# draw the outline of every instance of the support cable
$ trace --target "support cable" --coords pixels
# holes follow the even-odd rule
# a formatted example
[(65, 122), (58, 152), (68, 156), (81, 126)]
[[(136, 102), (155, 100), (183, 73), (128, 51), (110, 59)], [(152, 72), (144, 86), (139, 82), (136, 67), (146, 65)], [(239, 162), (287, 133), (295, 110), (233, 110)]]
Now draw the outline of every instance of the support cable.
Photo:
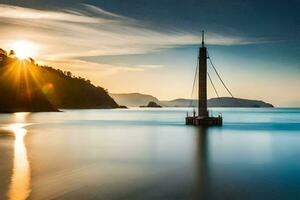
[(234, 98), (234, 96), (233, 95), (224, 82), (216, 69), (209, 55), (208, 54), (208, 59), (210, 62), (210, 63), (212, 66), (215, 72), (223, 85), (232, 98)]
[(212, 85), (215, 92), (217, 96), (218, 99), (219, 97), (219, 95), (213, 82), (209, 73), (207, 71), (207, 74), (209, 78), (211, 85)]
[(192, 106), (193, 102), (193, 96), (196, 84), (198, 72), (199, 65), (197, 61), (197, 64), (194, 77), (192, 90), (191, 93), (191, 98), (189, 107), (194, 107), (196, 106)]

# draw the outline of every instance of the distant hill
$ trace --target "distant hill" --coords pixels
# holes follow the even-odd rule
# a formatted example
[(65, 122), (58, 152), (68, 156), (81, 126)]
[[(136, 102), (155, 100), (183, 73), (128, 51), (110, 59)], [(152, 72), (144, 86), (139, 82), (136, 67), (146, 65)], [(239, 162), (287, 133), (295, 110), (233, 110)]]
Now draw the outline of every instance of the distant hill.
[(237, 98), (227, 97), (223, 97), (221, 98), (213, 98), (208, 101), (208, 106), (213, 107), (275, 107), (271, 104), (260, 100), (253, 100)]
[(159, 108), (163, 107), (161, 106), (155, 102), (152, 101), (147, 104), (149, 105), (143, 105), (139, 107), (146, 108), (144, 107), (151, 108)]
[[(118, 104), (121, 104), (130, 107), (138, 107), (141, 105), (147, 105), (148, 102), (153, 101), (156, 103), (165, 107), (189, 107), (198, 105), (196, 100), (184, 99), (182, 98), (169, 101), (160, 101), (156, 98), (150, 95), (141, 94), (137, 93), (133, 93), (131, 94), (111, 94), (111, 96), (115, 99)], [(236, 98), (226, 97), (222, 97), (218, 98), (213, 98), (208, 100), (208, 106), (211, 107), (273, 107), (273, 105), (262, 101), (256, 100), (252, 100)]]
[(161, 101), (161, 105), (165, 106), (166, 107), (189, 107), (196, 106), (197, 104), (197, 100), (193, 100), (189, 99), (179, 98), (180, 99), (176, 99), (168, 101)]
[[(239, 98), (225, 97), (221, 97), (219, 98), (213, 98), (208, 100), (208, 107), (274, 107), (273, 105), (262, 101), (256, 100), (243, 99)], [(177, 100), (167, 101), (162, 101), (162, 105), (166, 106), (167, 107), (184, 107), (197, 106), (197, 100), (183, 99), (175, 99)]]
[(110, 94), (111, 97), (120, 105), (124, 105), (128, 107), (138, 107), (142, 105), (146, 105), (150, 102), (154, 102), (159, 104), (160, 102), (158, 99), (150, 95), (143, 94), (137, 93), (128, 93), (126, 94)]
[(118, 104), (109, 96), (106, 90), (101, 87), (97, 87), (90, 83), (90, 81), (80, 77), (73, 76), (71, 72), (66, 72), (47, 66), (40, 66), (34, 63), (34, 59), (19, 60), (14, 57), (0, 48), (0, 112), (12, 112), (25, 111), (30, 112), (55, 111), (59, 108), (117, 108)]

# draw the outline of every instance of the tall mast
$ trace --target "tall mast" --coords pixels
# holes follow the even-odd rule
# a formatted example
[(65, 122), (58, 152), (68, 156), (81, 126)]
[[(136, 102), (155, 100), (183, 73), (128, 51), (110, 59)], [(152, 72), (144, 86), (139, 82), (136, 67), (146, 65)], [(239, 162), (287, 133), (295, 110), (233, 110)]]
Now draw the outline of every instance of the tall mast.
[(208, 117), (207, 104), (207, 50), (205, 46), (204, 45), (204, 31), (202, 31), (202, 47), (200, 47), (199, 52), (199, 78), (198, 97), (198, 116), (201, 117)]
[(202, 47), (204, 47), (204, 29), (202, 32)]
[(202, 31), (202, 44), (199, 49), (198, 62), (198, 73), (199, 71), (198, 77), (199, 81), (198, 82), (198, 116), (195, 116), (195, 113), (191, 118), (187, 113), (186, 121), (186, 125), (203, 126), (222, 126), (223, 122), (222, 116), (214, 117), (209, 115), (207, 107), (207, 61), (208, 57), (207, 48), (205, 47), (204, 36), (204, 31)]

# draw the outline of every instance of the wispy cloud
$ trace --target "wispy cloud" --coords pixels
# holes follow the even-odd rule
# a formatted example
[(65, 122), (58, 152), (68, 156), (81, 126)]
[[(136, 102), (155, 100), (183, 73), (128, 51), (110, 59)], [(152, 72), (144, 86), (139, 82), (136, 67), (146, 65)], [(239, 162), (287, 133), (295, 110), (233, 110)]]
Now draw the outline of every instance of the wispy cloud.
[[(132, 19), (109, 12), (95, 6), (86, 4), (81, 4), (79, 8), (58, 10), (43, 10), (0, 4), (0, 19), (3, 25), (0, 28), (2, 35), (0, 41), (7, 49), (15, 39), (26, 39), (35, 43), (39, 50), (37, 57), (38, 60), (53, 61), (72, 61), (78, 64), (78, 58), (88, 56), (118, 55), (137, 54), (151, 52), (166, 48), (171, 48), (182, 45), (186, 45), (199, 44), (201, 41), (200, 34), (192, 34), (181, 30), (169, 32), (158, 31), (147, 26), (140, 21)], [(251, 43), (252, 41), (243, 38), (235, 37), (230, 37), (214, 33), (209, 33), (206, 41), (211, 44), (228, 45)], [(136, 70), (151, 68), (150, 65), (147, 67), (132, 68)], [(87, 64), (93, 65), (91, 62)]]
[(64, 69), (67, 70), (73, 71), (74, 69), (78, 72), (91, 71), (98, 73), (96, 72), (101, 72), (101, 76), (105, 76), (116, 73), (117, 72), (139, 72), (147, 70), (156, 69), (164, 67), (163, 65), (156, 65), (152, 64), (146, 65), (131, 65), (116, 63), (115, 64), (103, 63), (91, 62), (78, 59), (62, 59), (57, 61), (51, 60), (52, 61), (45, 60), (41, 62), (40, 63), (40, 64), (45, 65), (51, 65), (60, 66), (64, 66)]
[(3, 18), (11, 19), (26, 20), (45, 20), (64, 21), (69, 22), (90, 23), (97, 23), (101, 22), (101, 19), (82, 15), (80, 12), (76, 12), (71, 10), (55, 11), (40, 10), (15, 6), (10, 5), (0, 4), (0, 17)]

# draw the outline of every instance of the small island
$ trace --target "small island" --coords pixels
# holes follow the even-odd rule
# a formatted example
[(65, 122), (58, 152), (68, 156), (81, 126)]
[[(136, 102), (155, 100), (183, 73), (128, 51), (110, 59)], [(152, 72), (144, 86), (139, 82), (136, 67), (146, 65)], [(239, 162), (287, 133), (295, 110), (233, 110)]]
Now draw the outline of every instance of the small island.
[(139, 106), (142, 108), (146, 107), (151, 108), (159, 108), (163, 107), (161, 106), (155, 102), (153, 101), (151, 101), (147, 104), (149, 105), (143, 106)]
[(124, 105), (119, 105), (119, 107), (117, 108), (122, 109), (128, 109), (128, 107)]

